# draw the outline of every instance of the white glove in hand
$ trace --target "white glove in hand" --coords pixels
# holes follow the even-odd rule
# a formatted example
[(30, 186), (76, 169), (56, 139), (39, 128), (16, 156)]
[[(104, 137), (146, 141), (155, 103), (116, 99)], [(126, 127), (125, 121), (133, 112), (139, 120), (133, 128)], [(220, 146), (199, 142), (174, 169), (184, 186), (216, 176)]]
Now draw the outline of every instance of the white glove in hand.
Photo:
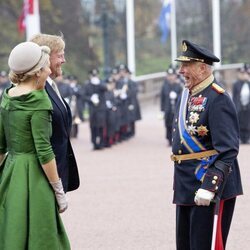
[(127, 93), (123, 91), (122, 91), (120, 95), (120, 98), (123, 100), (127, 99)]
[(112, 108), (112, 104), (110, 100), (106, 100), (106, 106), (109, 110), (110, 109)]
[(68, 201), (67, 203), (65, 192), (64, 192), (61, 180), (60, 178), (57, 182), (50, 182), (51, 185), (55, 193), (56, 198), (59, 208), (59, 213), (63, 213), (68, 207)]
[(201, 206), (209, 206), (212, 199), (214, 198), (215, 194), (216, 193), (200, 188), (197, 192), (195, 196), (194, 200), (196, 204), (196, 205)]
[(99, 98), (98, 94), (93, 94), (90, 99), (91, 99), (91, 100), (94, 105), (98, 105), (100, 101), (99, 102)]

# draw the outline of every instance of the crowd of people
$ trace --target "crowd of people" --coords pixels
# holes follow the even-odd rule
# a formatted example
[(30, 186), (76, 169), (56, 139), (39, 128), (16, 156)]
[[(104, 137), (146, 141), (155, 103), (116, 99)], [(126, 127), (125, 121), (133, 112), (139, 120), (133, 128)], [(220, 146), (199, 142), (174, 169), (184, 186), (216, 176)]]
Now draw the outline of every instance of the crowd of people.
[(88, 72), (88, 80), (85, 81), (84, 84), (80, 84), (77, 78), (73, 76), (66, 77), (57, 79), (57, 84), (62, 97), (66, 100), (70, 107), (73, 118), (73, 125), (71, 133), (71, 137), (77, 137), (78, 131), (78, 125), (85, 120), (87, 116), (90, 127), (91, 137), (91, 142), (95, 151), (106, 147), (110, 147), (122, 141), (129, 139), (135, 135), (136, 122), (141, 119), (141, 112), (137, 94), (138, 94), (138, 88), (136, 83), (131, 78), (131, 73), (126, 65), (120, 64), (111, 71), (109, 76), (102, 80), (99, 71), (96, 67)]

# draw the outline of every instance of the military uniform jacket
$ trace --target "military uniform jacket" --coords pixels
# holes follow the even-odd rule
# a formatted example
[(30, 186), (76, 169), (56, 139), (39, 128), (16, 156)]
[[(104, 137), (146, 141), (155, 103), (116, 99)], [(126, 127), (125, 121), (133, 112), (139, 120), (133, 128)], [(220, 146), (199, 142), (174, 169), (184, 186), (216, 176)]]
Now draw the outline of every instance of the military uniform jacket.
[[(240, 173), (237, 158), (239, 147), (239, 132), (237, 116), (235, 107), (230, 97), (223, 88), (216, 84), (212, 75), (193, 89), (192, 94), (185, 88), (173, 122), (173, 139), (172, 150), (174, 155), (180, 155), (187, 154), (215, 149), (218, 153), (213, 156), (201, 159), (194, 159), (174, 162), (174, 192), (173, 203), (181, 205), (194, 205), (194, 197), (197, 190), (201, 188), (217, 193), (221, 191), (224, 183), (225, 184), (222, 194), (222, 199), (228, 199), (236, 196), (242, 194), (242, 187)], [(183, 103), (185, 93), (187, 96), (186, 103)], [(191, 143), (187, 138), (191, 139)]]

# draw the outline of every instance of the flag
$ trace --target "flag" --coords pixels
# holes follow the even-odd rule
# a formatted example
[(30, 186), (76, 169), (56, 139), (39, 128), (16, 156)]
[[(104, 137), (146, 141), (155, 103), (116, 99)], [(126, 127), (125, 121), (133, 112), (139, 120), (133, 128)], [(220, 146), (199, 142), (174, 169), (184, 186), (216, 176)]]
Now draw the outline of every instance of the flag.
[(40, 26), (39, 7), (39, 0), (23, 0), (23, 5), (21, 14), (19, 18), (18, 19), (18, 30), (20, 34), (23, 34), (26, 30), (26, 36), (27, 40), (33, 35), (40, 32)]
[(22, 11), (20, 16), (18, 20), (18, 29), (19, 33), (23, 34), (26, 29), (26, 18), (29, 13), (32, 14), (33, 14), (33, 0), (24, 0), (23, 2)]
[(158, 24), (161, 31), (161, 42), (164, 43), (167, 41), (168, 36), (170, 28), (170, 24), (171, 8), (171, 0), (163, 0), (162, 6), (160, 14), (158, 21)]

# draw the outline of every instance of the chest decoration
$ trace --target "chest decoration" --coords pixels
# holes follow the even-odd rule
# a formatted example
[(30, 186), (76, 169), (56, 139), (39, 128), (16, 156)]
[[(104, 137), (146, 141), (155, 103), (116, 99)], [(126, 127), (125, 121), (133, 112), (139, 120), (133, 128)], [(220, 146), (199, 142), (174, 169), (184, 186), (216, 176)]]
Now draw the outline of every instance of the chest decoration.
[(205, 110), (205, 108), (207, 101), (207, 97), (204, 97), (201, 96), (197, 97), (191, 97), (189, 101), (188, 102), (188, 111), (190, 112), (194, 111), (197, 112), (201, 112)]
[(208, 130), (206, 126), (201, 125), (201, 127), (200, 125), (197, 129), (198, 136), (204, 137), (205, 136), (208, 134)]
[[(199, 115), (195, 110), (191, 116), (191, 111), (189, 115), (189, 113), (187, 109), (189, 98), (189, 89), (185, 88), (182, 93), (182, 94), (178, 119), (178, 124), (180, 139), (181, 144), (187, 149), (190, 153), (203, 151), (206, 150), (206, 149), (195, 135), (196, 133), (197, 135), (197, 126), (189, 121), (189, 116), (193, 117), (191, 119), (192, 121), (199, 120)], [(187, 119), (188, 116), (188, 121)]]
[(190, 112), (189, 121), (191, 124), (197, 123), (199, 119), (199, 114), (196, 112)]
[(187, 128), (188, 133), (191, 135), (195, 135), (197, 133), (197, 129), (196, 126), (192, 125), (188, 125)]

